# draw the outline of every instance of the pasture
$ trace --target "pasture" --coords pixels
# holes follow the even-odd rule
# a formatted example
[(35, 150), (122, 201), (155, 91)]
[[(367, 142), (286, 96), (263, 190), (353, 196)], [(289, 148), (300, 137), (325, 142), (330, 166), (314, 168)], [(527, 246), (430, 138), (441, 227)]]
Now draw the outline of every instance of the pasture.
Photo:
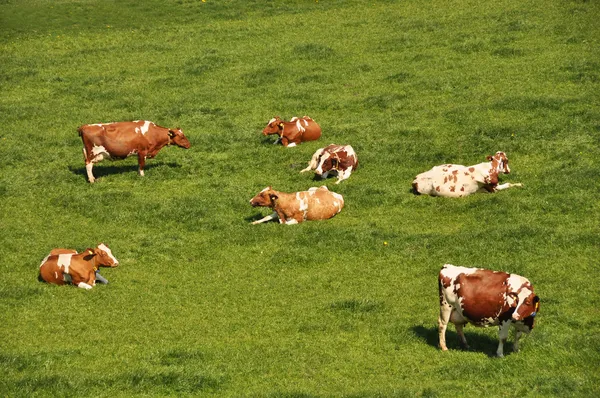
[[(280, 1), (188, 0), (0, 0), (0, 283), (0, 396), (21, 397), (69, 396), (119, 397), (136, 396), (313, 397), (600, 396), (600, 177), (600, 7), (597, 1), (402, 1), (284, 0)], [(512, 332), (504, 359), (495, 358), (497, 329), (464, 328), (472, 350), (460, 351), (452, 325), (447, 334), (449, 353), (437, 349), (438, 271), (444, 263), (515, 272), (531, 280), (542, 303), (533, 332), (522, 340), (520, 353), (511, 353)], [(135, 158), (95, 165), (96, 184), (87, 184), (78, 126), (88, 123), (149, 119), (164, 127), (180, 127), (192, 143), (191, 149), (164, 148), (139, 177)], [(441, 163), (476, 164), (500, 149), (508, 154), (512, 173), (500, 179), (525, 186), (456, 200), (415, 195), (410, 192), (413, 176)], [(248, 200), (268, 185), (287, 193), (322, 185), (345, 196), (346, 208), (331, 220), (289, 226), (273, 223), (250, 225), (269, 211), (251, 207)], [(110, 283), (86, 290), (37, 282), (39, 261), (54, 247), (82, 249), (106, 242), (120, 262), (119, 268), (101, 270)], [(332, 143), (353, 145), (361, 165), (345, 182), (315, 180), (311, 173), (300, 174), (316, 149)], [(322, 139), (285, 149), (260, 134), (269, 119), (277, 115), (285, 119), (308, 114), (323, 127)]]

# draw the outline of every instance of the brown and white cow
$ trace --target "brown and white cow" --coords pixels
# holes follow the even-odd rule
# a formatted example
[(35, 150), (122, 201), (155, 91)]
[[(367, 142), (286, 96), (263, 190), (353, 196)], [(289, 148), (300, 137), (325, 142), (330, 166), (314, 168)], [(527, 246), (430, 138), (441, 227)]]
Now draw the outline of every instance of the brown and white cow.
[(344, 200), (341, 194), (329, 191), (326, 186), (316, 187), (311, 188), (307, 191), (303, 191), (292, 193), (287, 193), (276, 191), (269, 186), (256, 195), (250, 202), (253, 207), (268, 207), (274, 210), (274, 213), (259, 220), (253, 222), (252, 224), (258, 224), (278, 218), (281, 224), (297, 224), (307, 220), (322, 220), (332, 218), (341, 211), (344, 206)]
[(132, 155), (137, 155), (140, 176), (144, 176), (145, 159), (154, 158), (163, 147), (174, 144), (187, 150), (191, 145), (180, 128), (172, 129), (159, 126), (151, 121), (132, 121), (108, 123), (88, 124), (79, 127), (78, 131), (83, 143), (83, 151), (88, 179), (91, 184), (95, 181), (92, 171), (93, 165), (104, 159), (123, 159)]
[(445, 264), (439, 274), (439, 289), (440, 313), (438, 321), (439, 329), (439, 345), (443, 352), (447, 350), (445, 335), (446, 329), (449, 322), (454, 323), (460, 341), (465, 348), (469, 348), (463, 331), (463, 326), (468, 323), (483, 327), (494, 326), (499, 326), (499, 345), (497, 351), (497, 356), (502, 357), (504, 344), (507, 340), (510, 326), (514, 326), (516, 330), (513, 348), (516, 353), (519, 349), (518, 342), (523, 332), (530, 333), (534, 324), (534, 319), (539, 309), (539, 297), (535, 295), (533, 287), (528, 279), (518, 275), (478, 268), (469, 268)]
[(432, 196), (455, 197), (463, 197), (478, 192), (494, 192), (512, 187), (523, 186), (519, 183), (511, 183), (499, 184), (499, 180), (498, 176), (500, 173), (509, 174), (510, 170), (508, 164), (508, 160), (505, 153), (500, 151), (492, 156), (487, 156), (488, 162), (481, 163), (471, 166), (467, 166), (452, 164), (447, 164), (433, 167), (432, 169), (416, 176), (412, 184), (414, 192), (418, 194), (427, 194)]
[(278, 115), (269, 121), (267, 125), (263, 130), (263, 135), (268, 136), (266, 135), (278, 134), (279, 138), (274, 142), (275, 144), (280, 142), (286, 147), (293, 147), (303, 142), (316, 140), (321, 137), (321, 128), (315, 121), (308, 116), (303, 116), (302, 118), (294, 117), (289, 121), (283, 121)]
[(89, 248), (81, 253), (71, 249), (53, 249), (48, 256), (44, 258), (40, 265), (40, 279), (48, 283), (60, 285), (70, 283), (81, 288), (90, 289), (94, 286), (97, 277), (96, 273), (99, 267), (116, 267), (119, 263), (110, 250), (105, 244), (100, 244), (94, 249)]
[(317, 150), (313, 155), (309, 163), (307, 168), (303, 169), (301, 173), (312, 170), (322, 178), (327, 178), (329, 174), (337, 175), (338, 180), (336, 184), (350, 177), (352, 171), (356, 169), (358, 165), (358, 161), (357, 156), (353, 148), (349, 145), (339, 145), (331, 144), (328, 146)]

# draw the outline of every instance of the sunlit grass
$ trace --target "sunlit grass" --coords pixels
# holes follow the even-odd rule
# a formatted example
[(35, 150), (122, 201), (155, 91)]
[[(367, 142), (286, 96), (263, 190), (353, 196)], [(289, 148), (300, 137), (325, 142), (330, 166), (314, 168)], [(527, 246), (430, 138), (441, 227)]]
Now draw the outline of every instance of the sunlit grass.
[[(0, 113), (4, 127), (0, 132), (0, 292), (0, 396), (237, 396), (302, 397), (453, 396), (595, 396), (599, 391), (598, 305), (600, 108), (599, 9), (593, 2), (482, 2), (302, 1), (53, 1), (0, 1)], [(542, 300), (538, 323), (517, 354), (492, 359), (497, 345), (497, 330), (465, 328), (474, 351), (460, 352), (452, 327), (448, 333), (449, 353), (437, 350), (437, 273), (444, 262), (503, 270), (528, 276)], [(80, 124), (144, 118), (165, 126), (181, 127), (192, 143), (191, 149), (165, 148), (147, 165), (145, 178), (137, 176), (135, 158), (96, 165), (97, 184), (87, 184), (77, 128)], [(523, 188), (453, 200), (411, 195), (410, 183), (416, 174), (444, 162), (475, 164), (499, 149), (508, 153), (513, 172), (502, 180), (523, 183)], [(250, 207), (248, 200), (267, 185), (288, 192), (324, 185), (344, 195), (347, 207), (334, 219), (288, 227), (273, 223), (249, 225), (267, 210)], [(88, 291), (38, 283), (38, 263), (54, 247), (82, 248), (106, 242), (122, 265), (101, 272), (111, 282)], [(315, 150), (330, 143), (351, 144), (359, 154), (360, 168), (341, 184), (300, 173)], [(286, 118), (308, 114), (323, 126), (323, 139), (288, 150), (259, 134), (271, 116)]]

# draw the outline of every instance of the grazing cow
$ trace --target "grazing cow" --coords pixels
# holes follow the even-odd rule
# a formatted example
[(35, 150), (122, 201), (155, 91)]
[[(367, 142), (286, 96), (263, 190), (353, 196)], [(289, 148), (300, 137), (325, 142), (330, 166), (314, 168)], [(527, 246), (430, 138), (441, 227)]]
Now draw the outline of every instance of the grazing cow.
[(461, 343), (465, 348), (469, 348), (463, 332), (463, 326), (468, 323), (485, 327), (499, 325), (499, 344), (496, 356), (503, 357), (503, 346), (507, 339), (510, 325), (514, 326), (516, 330), (513, 348), (516, 353), (519, 349), (518, 342), (523, 332), (529, 334), (533, 326), (535, 317), (539, 309), (539, 298), (535, 293), (529, 280), (519, 275), (477, 268), (468, 268), (445, 264), (439, 274), (439, 287), (440, 313), (438, 322), (439, 326), (439, 345), (443, 352), (447, 350), (445, 335), (448, 322), (454, 323)]
[(55, 249), (40, 263), (40, 279), (48, 283), (60, 285), (70, 283), (81, 288), (90, 289), (94, 286), (97, 278), (96, 272), (100, 266), (109, 267), (115, 267), (119, 264), (117, 259), (113, 255), (110, 249), (105, 244), (100, 244), (94, 249), (87, 248), (83, 253), (78, 253), (74, 250), (68, 249)]
[(302, 170), (301, 173), (312, 170), (322, 178), (327, 178), (330, 173), (336, 174), (338, 179), (337, 184), (350, 177), (352, 171), (356, 169), (358, 165), (358, 161), (356, 153), (350, 145), (339, 145), (331, 144), (328, 146), (317, 150), (313, 155), (308, 167)]
[(286, 147), (293, 147), (305, 141), (310, 141), (319, 139), (321, 136), (321, 128), (314, 120), (307, 116), (303, 116), (302, 118), (293, 117), (289, 122), (283, 121), (278, 116), (271, 119), (263, 130), (263, 135), (268, 136), (266, 135), (278, 134), (280, 137), (274, 142), (275, 144), (280, 142)]
[(123, 159), (132, 155), (137, 155), (140, 176), (144, 176), (145, 159), (154, 158), (163, 147), (174, 144), (187, 150), (191, 145), (180, 128), (172, 129), (161, 127), (150, 121), (133, 121), (131, 122), (120, 122), (82, 125), (78, 130), (83, 142), (83, 151), (88, 179), (91, 184), (95, 181), (92, 171), (93, 165), (104, 159)]
[(329, 191), (325, 185), (318, 188), (314, 187), (306, 191), (291, 193), (287, 193), (276, 191), (269, 186), (256, 195), (250, 202), (253, 207), (261, 206), (273, 209), (274, 213), (252, 223), (257, 224), (279, 218), (280, 224), (297, 224), (307, 220), (320, 220), (332, 218), (341, 211), (344, 205), (344, 200), (341, 194)]
[(510, 169), (508, 165), (508, 160), (505, 153), (500, 151), (492, 156), (487, 156), (488, 162), (486, 162), (471, 166), (448, 164), (434, 167), (428, 171), (417, 175), (412, 184), (413, 190), (416, 194), (427, 194), (432, 196), (455, 197), (463, 197), (478, 192), (494, 192), (517, 186), (523, 186), (519, 183), (507, 183), (499, 185), (498, 173), (510, 174)]

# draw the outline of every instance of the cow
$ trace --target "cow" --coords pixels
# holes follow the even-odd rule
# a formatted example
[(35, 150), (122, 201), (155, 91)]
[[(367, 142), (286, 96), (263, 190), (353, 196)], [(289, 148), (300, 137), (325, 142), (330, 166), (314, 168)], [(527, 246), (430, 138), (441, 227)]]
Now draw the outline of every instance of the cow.
[(119, 263), (110, 250), (105, 244), (101, 243), (94, 249), (88, 248), (83, 253), (78, 253), (74, 250), (70, 249), (54, 249), (41, 261), (39, 272), (39, 279), (51, 284), (63, 285), (69, 283), (88, 290), (94, 286), (97, 278), (97, 272), (99, 267), (117, 267)]
[(106, 159), (116, 160), (125, 158), (132, 155), (137, 155), (140, 176), (144, 176), (145, 159), (154, 158), (163, 147), (173, 144), (186, 149), (192, 146), (180, 128), (172, 129), (159, 126), (150, 121), (137, 120), (121, 122), (90, 124), (82, 125), (77, 129), (83, 142), (83, 153), (89, 182), (93, 184), (95, 180), (92, 170), (94, 164)]
[(427, 194), (432, 196), (453, 197), (463, 197), (478, 192), (495, 192), (513, 187), (521, 187), (522, 183), (509, 183), (499, 184), (499, 173), (510, 174), (510, 169), (508, 165), (508, 160), (504, 152), (499, 151), (494, 155), (487, 156), (488, 162), (485, 162), (471, 166), (467, 166), (452, 164), (447, 164), (433, 167), (432, 169), (416, 176), (412, 184), (414, 194)]
[(528, 279), (518, 275), (478, 268), (469, 268), (445, 264), (440, 271), (438, 280), (440, 307), (440, 313), (438, 321), (439, 330), (439, 345), (442, 351), (447, 351), (445, 336), (446, 329), (449, 321), (454, 324), (461, 343), (465, 348), (469, 349), (463, 330), (463, 326), (468, 323), (483, 327), (494, 326), (499, 326), (499, 345), (496, 353), (498, 357), (503, 357), (503, 347), (508, 337), (509, 329), (512, 324), (516, 330), (513, 348), (516, 353), (519, 349), (519, 340), (523, 332), (529, 334), (534, 325), (534, 318), (539, 310), (540, 300), (534, 292), (533, 286)]
[(286, 193), (273, 190), (271, 185), (258, 193), (255, 197), (250, 200), (250, 204), (254, 207), (268, 207), (274, 210), (274, 213), (259, 220), (252, 222), (253, 225), (276, 219), (277, 217), (280, 224), (297, 224), (307, 220), (319, 220), (330, 219), (340, 212), (344, 206), (344, 200), (341, 194), (329, 191), (325, 185), (318, 188), (314, 187), (306, 191), (291, 193)]
[(288, 122), (282, 120), (278, 115), (269, 121), (267, 125), (263, 130), (263, 135), (268, 136), (266, 135), (278, 134), (279, 138), (273, 144), (281, 143), (285, 147), (293, 147), (303, 142), (316, 140), (321, 137), (321, 128), (315, 121), (308, 116), (303, 116), (302, 118), (294, 117)]
[(312, 170), (322, 178), (327, 178), (330, 173), (337, 175), (338, 180), (336, 184), (350, 177), (352, 171), (358, 167), (358, 161), (357, 156), (353, 148), (349, 145), (339, 145), (331, 144), (328, 146), (317, 150), (313, 155), (307, 167), (301, 171), (301, 173)]

